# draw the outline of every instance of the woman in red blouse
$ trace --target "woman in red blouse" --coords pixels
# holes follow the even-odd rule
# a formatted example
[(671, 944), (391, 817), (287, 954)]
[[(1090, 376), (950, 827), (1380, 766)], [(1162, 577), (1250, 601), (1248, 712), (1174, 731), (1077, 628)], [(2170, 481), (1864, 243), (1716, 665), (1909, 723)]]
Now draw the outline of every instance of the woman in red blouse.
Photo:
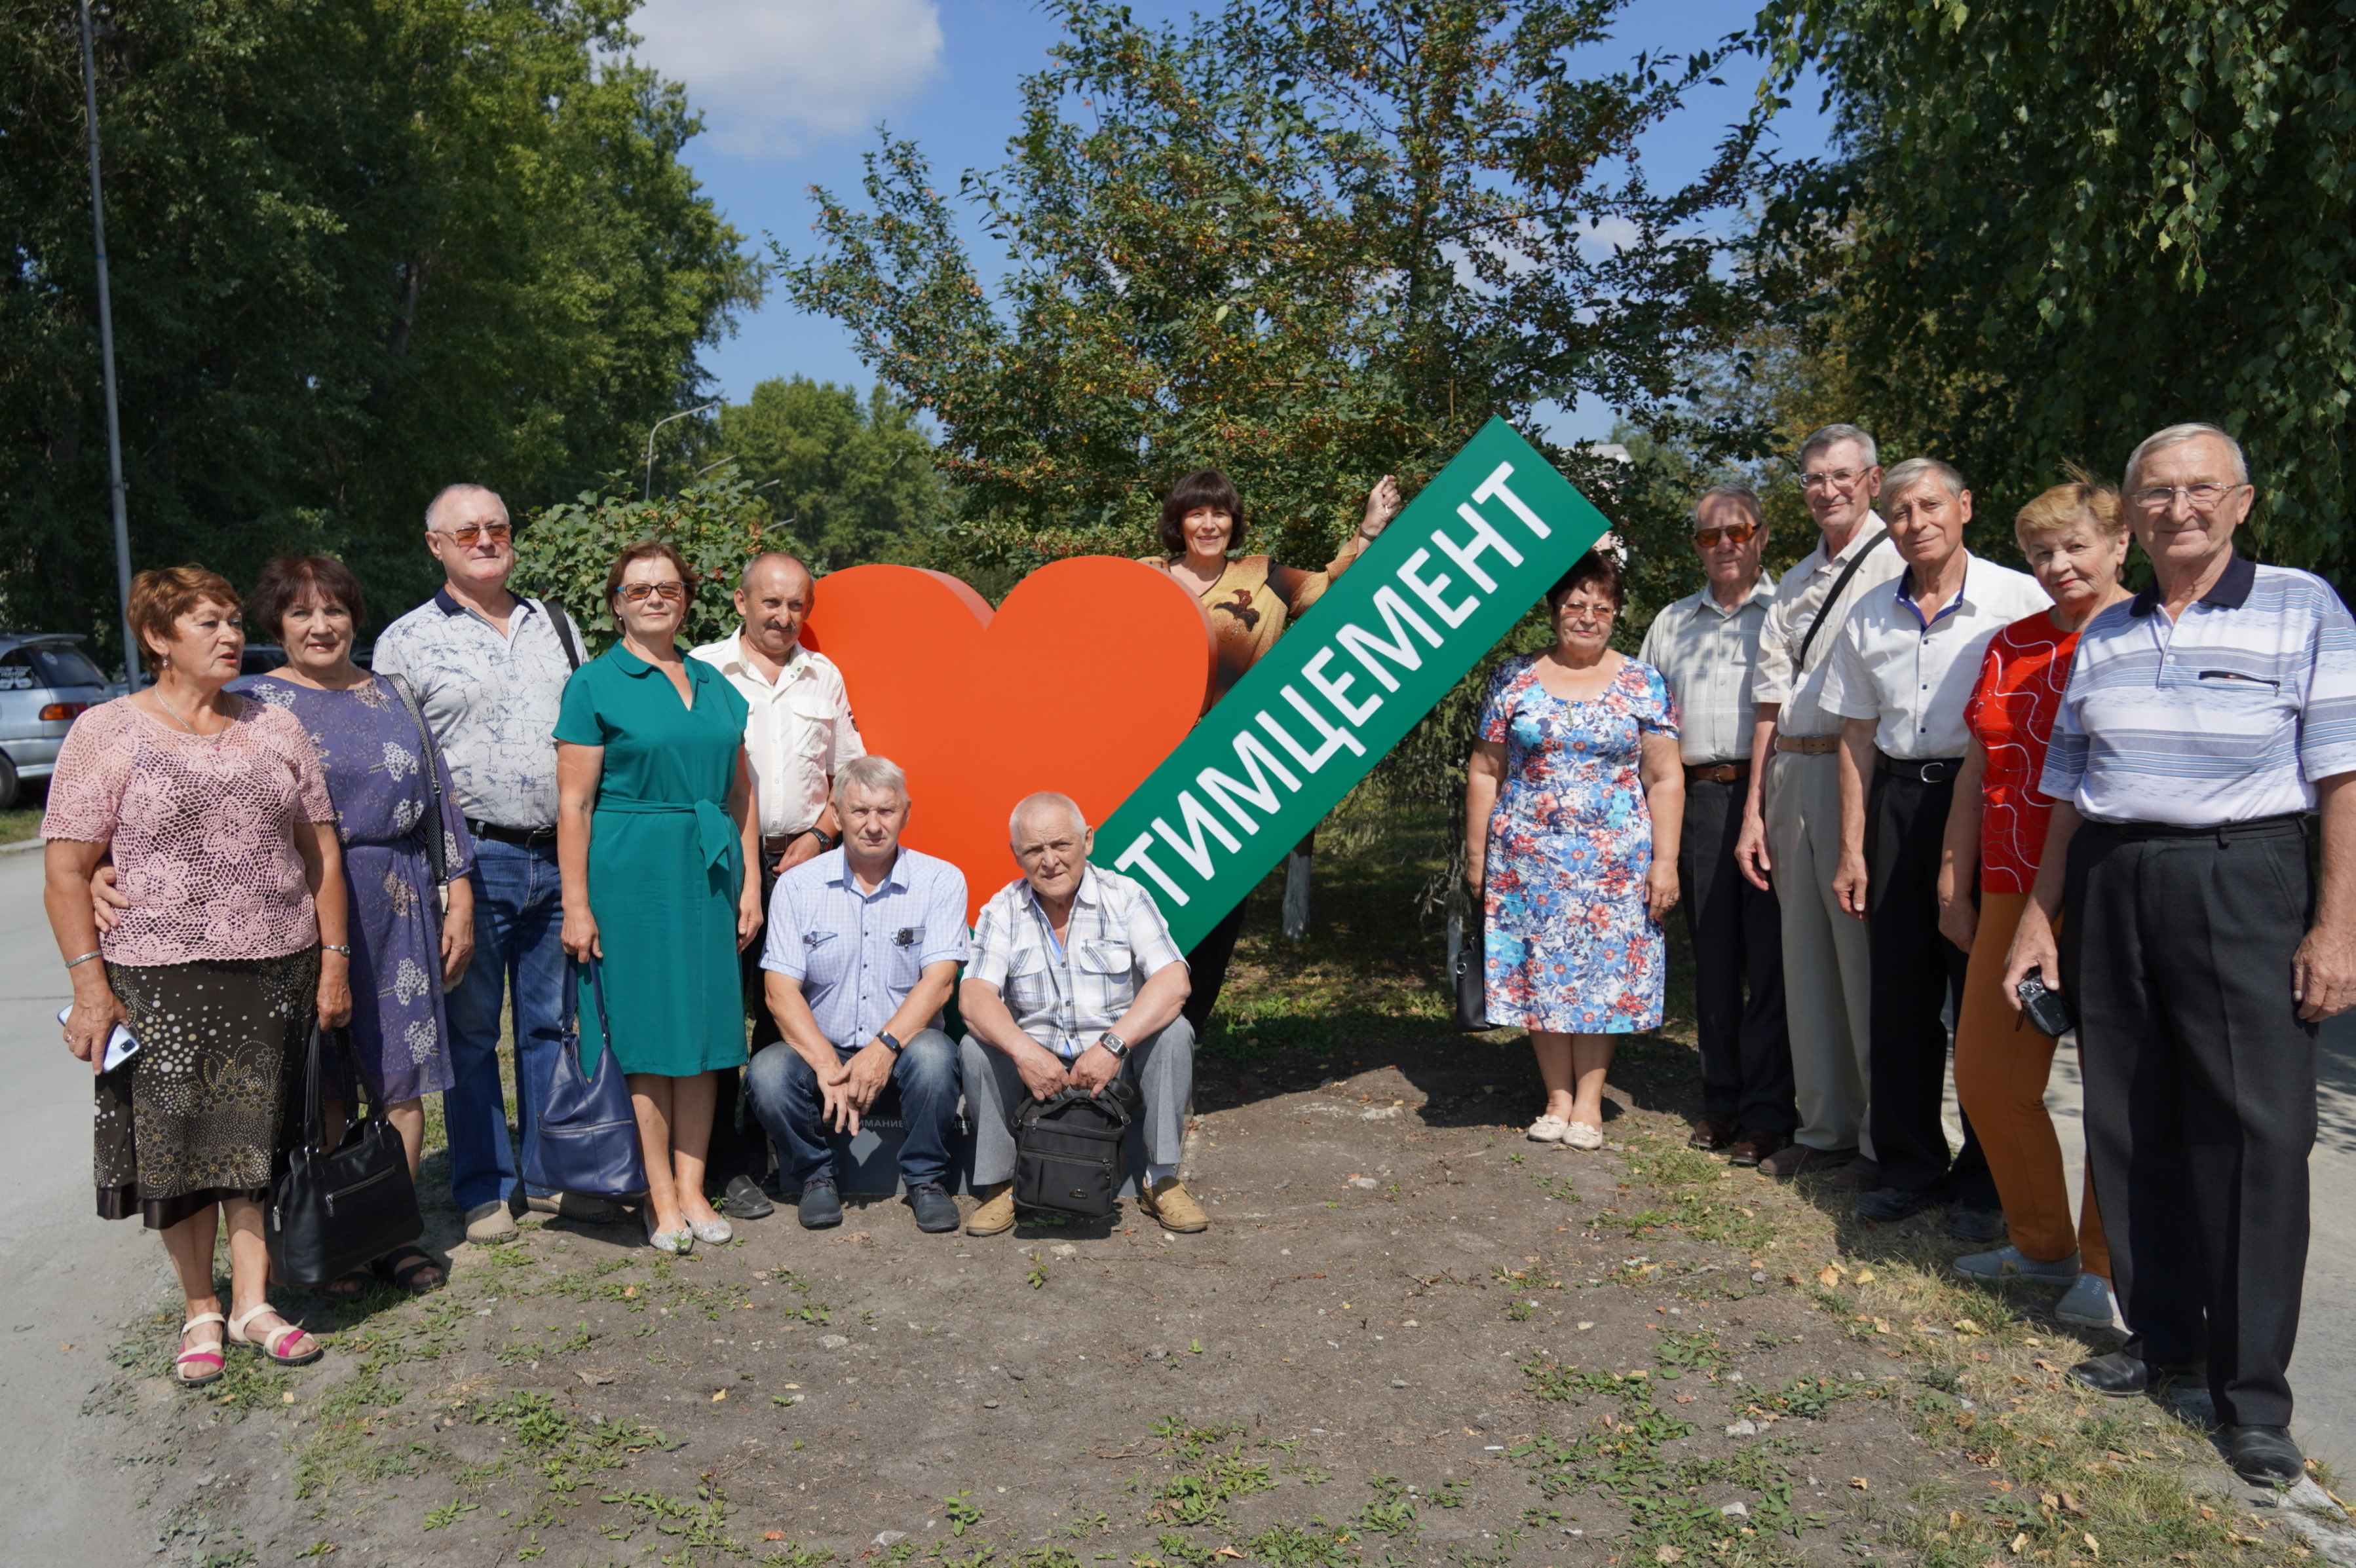
[(1979, 1136), (2002, 1199), (2012, 1244), (1955, 1260), (1957, 1271), (1984, 1283), (2045, 1279), (2068, 1285), (2056, 1315), (2081, 1327), (2113, 1328), (2117, 1320), (2107, 1252), (2091, 1182), (2085, 1189), (2082, 1220), (2073, 1229), (2059, 1142), (2043, 1098), (2056, 1041), (2029, 1027), (2001, 993), (2008, 951), (2036, 875), (2052, 802), (2035, 789), (2080, 632), (2097, 613), (2127, 596), (2119, 581), (2128, 538), (2115, 489), (2082, 481), (2048, 489), (2018, 514), (2015, 532), (2032, 571), (2054, 601), (2053, 608), (2008, 626), (1990, 642), (1965, 717), (1972, 738), (1947, 822), (1939, 891), (1942, 933), (1971, 955), (1956, 1027), (1954, 1071), (1959, 1100)]

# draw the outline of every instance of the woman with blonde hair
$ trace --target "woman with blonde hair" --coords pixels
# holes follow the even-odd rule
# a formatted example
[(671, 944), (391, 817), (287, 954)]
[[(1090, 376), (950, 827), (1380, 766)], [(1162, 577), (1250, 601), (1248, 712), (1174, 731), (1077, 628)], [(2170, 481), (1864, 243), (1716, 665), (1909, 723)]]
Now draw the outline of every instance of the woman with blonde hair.
[(2056, 1316), (2079, 1327), (2111, 1328), (2118, 1323), (2107, 1252), (2091, 1179), (2086, 1182), (2081, 1220), (2072, 1226), (2062, 1154), (2043, 1097), (2057, 1041), (2033, 1029), (2001, 992), (2008, 949), (2038, 870), (2052, 802), (2035, 789), (2081, 631), (2098, 614), (2127, 595), (2120, 581), (2129, 539), (2117, 490), (2080, 476), (2039, 495), (2017, 515), (2015, 533), (2031, 571), (2054, 602), (2051, 608), (2005, 627), (1988, 646), (1965, 716), (1972, 739), (1947, 822), (1939, 888), (1941, 933), (1971, 955), (1955, 1030), (1954, 1076), (1963, 1110), (1976, 1131), (2000, 1194), (2011, 1240), (2005, 1247), (1956, 1259), (1956, 1270), (1985, 1284), (2039, 1279), (2066, 1285)]

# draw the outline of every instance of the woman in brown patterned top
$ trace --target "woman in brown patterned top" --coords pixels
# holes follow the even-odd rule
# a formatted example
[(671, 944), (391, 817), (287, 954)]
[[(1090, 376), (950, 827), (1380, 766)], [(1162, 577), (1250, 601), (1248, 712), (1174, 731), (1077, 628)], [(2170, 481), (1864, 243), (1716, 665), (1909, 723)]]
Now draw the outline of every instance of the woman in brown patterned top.
[[(1285, 566), (1265, 555), (1236, 556), (1245, 539), (1245, 513), (1233, 482), (1220, 470), (1205, 467), (1182, 478), (1164, 499), (1159, 530), (1168, 554), (1146, 561), (1166, 571), (1198, 598), (1210, 621), (1216, 659), (1208, 707), (1220, 700), (1281, 635), (1291, 620), (1305, 613), (1397, 516), (1404, 504), (1394, 476), (1386, 474), (1369, 492), (1360, 525), (1323, 571), (1312, 572)], [(1248, 900), (1241, 901), (1187, 954), (1193, 987), (1183, 1014), (1199, 1039), (1215, 1005)]]

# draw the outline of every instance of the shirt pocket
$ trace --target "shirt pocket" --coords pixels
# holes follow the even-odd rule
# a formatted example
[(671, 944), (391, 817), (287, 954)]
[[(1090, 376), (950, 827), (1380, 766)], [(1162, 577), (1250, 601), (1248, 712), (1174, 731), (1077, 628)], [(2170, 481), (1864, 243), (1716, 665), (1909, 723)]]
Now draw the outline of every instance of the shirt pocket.
[(916, 984), (921, 976), (922, 957), (926, 946), (925, 927), (921, 925), (894, 927), (886, 933), (887, 962), (891, 982), (894, 988), (904, 991)]
[(839, 933), (831, 931), (814, 931), (802, 933), (805, 988), (827, 988), (847, 981), (853, 956), (853, 944), (842, 940)]
[(793, 733), (791, 746), (794, 754), (808, 762), (823, 763), (831, 751), (833, 714), (819, 692), (798, 689), (790, 697), (787, 704)]
[(1124, 979), (1131, 973), (1135, 962), (1132, 951), (1127, 944), (1098, 939), (1087, 939), (1078, 943), (1073, 951), (1074, 967), (1086, 973)]

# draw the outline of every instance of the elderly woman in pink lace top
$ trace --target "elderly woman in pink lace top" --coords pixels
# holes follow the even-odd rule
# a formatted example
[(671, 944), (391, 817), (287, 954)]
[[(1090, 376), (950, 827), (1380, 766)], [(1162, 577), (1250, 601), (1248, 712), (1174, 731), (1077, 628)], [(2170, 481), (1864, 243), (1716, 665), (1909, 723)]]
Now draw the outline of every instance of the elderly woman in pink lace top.
[[(349, 1019), (346, 898), (330, 795), (308, 735), (288, 712), (221, 691), (239, 672), (243, 638), (238, 597), (226, 581), (198, 568), (145, 572), (134, 581), (129, 616), (157, 675), (151, 688), (90, 710), (74, 724), (58, 758), (45, 816), (47, 910), (74, 986), (65, 1040), (97, 1076), (94, 1173), (102, 1218), (140, 1217), (161, 1234), (187, 1301), (175, 1376), (191, 1387), (220, 1377), (228, 1338), (284, 1365), (317, 1360), (322, 1347), (271, 1308), (262, 1210), (292, 1072), (312, 1019), (335, 1026)], [(111, 852), (128, 906), (102, 939), (89, 893), (93, 868)], [(213, 1286), (214, 1239), (227, 1220), (233, 1308), (225, 1318)], [(139, 1049), (110, 1072), (103, 1065), (114, 1026), (126, 1023)]]

